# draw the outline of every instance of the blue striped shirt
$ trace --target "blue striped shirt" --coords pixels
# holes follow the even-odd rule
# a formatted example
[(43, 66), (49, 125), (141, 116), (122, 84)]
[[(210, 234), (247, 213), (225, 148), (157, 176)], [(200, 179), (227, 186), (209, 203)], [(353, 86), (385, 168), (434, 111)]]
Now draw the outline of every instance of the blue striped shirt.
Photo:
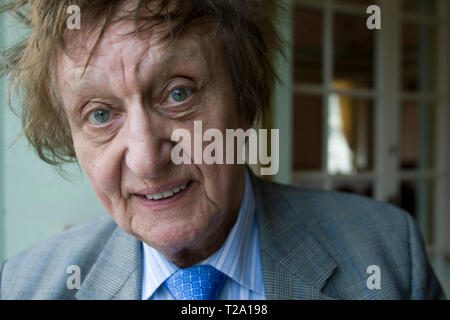
[[(218, 296), (220, 300), (265, 300), (264, 287), (260, 262), (258, 239), (258, 234), (255, 211), (255, 202), (250, 178), (247, 171), (243, 198), (236, 222), (223, 245), (217, 252), (198, 264), (209, 264), (228, 276), (223, 288)], [(173, 300), (174, 298), (162, 284), (179, 268), (156, 250), (143, 243), (144, 262), (143, 267), (142, 300)]]

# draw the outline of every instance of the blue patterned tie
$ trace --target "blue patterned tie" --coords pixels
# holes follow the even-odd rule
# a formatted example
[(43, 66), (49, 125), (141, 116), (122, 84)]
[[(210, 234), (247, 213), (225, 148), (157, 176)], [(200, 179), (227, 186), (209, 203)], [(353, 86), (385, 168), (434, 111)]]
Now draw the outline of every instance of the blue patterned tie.
[(208, 265), (197, 265), (195, 266), (177, 271), (164, 282), (164, 285), (177, 300), (213, 300), (216, 298), (224, 284), (226, 277), (223, 273)]

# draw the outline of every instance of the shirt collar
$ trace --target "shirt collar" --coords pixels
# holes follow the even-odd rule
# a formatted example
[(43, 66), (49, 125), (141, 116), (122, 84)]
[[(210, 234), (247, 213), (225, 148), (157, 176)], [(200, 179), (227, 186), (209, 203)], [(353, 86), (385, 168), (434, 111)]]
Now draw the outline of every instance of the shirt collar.
[[(251, 290), (260, 293), (264, 291), (263, 287), (256, 282), (252, 281), (247, 275), (261, 269), (254, 266), (254, 262), (247, 258), (252, 247), (257, 246), (257, 237), (251, 234), (257, 230), (254, 221), (255, 202), (252, 187), (249, 175), (246, 168), (245, 179), (245, 184), (243, 198), (236, 222), (228, 235), (226, 240), (220, 249), (210, 257), (199, 263), (211, 265), (235, 281)], [(143, 253), (144, 257), (143, 270), (143, 287), (142, 295), (147, 299), (152, 296), (157, 289), (174, 273), (179, 269), (176, 265), (155, 249), (143, 243)]]

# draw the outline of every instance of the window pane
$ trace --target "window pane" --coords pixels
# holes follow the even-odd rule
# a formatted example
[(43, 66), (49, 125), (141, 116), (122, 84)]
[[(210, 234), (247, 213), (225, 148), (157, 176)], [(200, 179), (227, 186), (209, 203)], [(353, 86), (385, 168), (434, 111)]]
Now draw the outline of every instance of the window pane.
[(435, 14), (436, 12), (437, 5), (436, 0), (403, 0), (403, 10), (408, 13), (423, 14)]
[(335, 35), (334, 36), (334, 82), (345, 81), (351, 84), (351, 88), (373, 88), (374, 84), (374, 37), (375, 33), (367, 28), (365, 19), (359, 16), (353, 16), (340, 14), (336, 14), (334, 24)]
[(328, 134), (328, 149), (327, 170), (333, 174), (347, 174), (371, 170), (373, 166), (373, 145), (372, 141), (373, 133), (373, 101), (369, 99), (355, 98), (334, 94), (329, 97)]
[(371, 181), (357, 180), (349, 180), (347, 181), (334, 181), (333, 184), (333, 189), (337, 191), (357, 194), (369, 197), (373, 197), (373, 182)]
[(297, 94), (294, 96), (293, 119), (293, 162), (294, 170), (299, 170), (322, 169), (322, 164), (322, 100), (321, 96), (305, 95), (301, 94)]
[(419, 92), (434, 92), (436, 87), (435, 79), (437, 64), (436, 27), (433, 25), (419, 24), (408, 22), (403, 24), (402, 29), (403, 38), (402, 41), (402, 88), (404, 91)]
[(309, 84), (321, 84), (322, 80), (322, 32), (323, 28), (322, 17), (323, 16), (321, 11), (304, 7), (300, 5), (296, 5), (295, 9), (294, 30), (294, 39), (295, 43), (294, 52), (294, 81)]
[(400, 165), (402, 169), (429, 169), (434, 167), (435, 137), (435, 108), (433, 104), (425, 102), (420, 103), (410, 102), (406, 102), (402, 104), (401, 123), (401, 145), (400, 143), (401, 154)]
[(434, 208), (433, 199), (434, 189), (432, 180), (428, 179), (423, 179), (419, 180), (409, 180), (401, 182), (400, 207), (408, 212), (415, 218), (418, 223), (418, 225), (428, 244), (431, 244), (431, 240), (433, 221)]

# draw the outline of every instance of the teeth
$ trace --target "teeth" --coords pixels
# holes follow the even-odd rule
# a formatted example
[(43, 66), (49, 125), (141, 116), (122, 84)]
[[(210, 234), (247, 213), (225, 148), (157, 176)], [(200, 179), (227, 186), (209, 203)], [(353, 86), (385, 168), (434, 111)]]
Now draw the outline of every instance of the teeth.
[(163, 193), (163, 197), (165, 198), (173, 196), (173, 191), (168, 191)]
[(185, 190), (187, 186), (185, 185), (178, 186), (171, 190), (166, 191), (161, 193), (149, 195), (145, 195), (148, 200), (159, 200), (161, 199), (170, 197), (179, 192), (182, 190)]
[(153, 197), (154, 200), (158, 200), (163, 198), (163, 194), (155, 194)]

